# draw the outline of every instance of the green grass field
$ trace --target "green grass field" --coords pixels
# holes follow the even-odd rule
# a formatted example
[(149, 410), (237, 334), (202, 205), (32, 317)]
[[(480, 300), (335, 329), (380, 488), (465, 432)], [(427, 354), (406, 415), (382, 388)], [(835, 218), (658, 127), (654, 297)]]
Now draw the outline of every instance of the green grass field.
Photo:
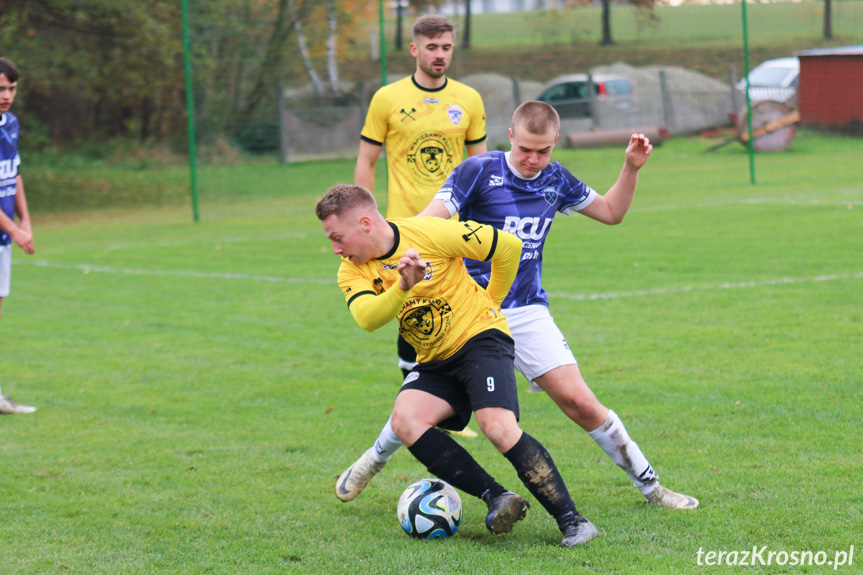
[[(663, 45), (677, 49), (733, 46), (742, 49), (742, 12), (739, 3), (718, 5), (689, 5), (674, 7), (654, 7), (655, 20), (651, 21), (630, 6), (614, 5), (611, 14), (612, 37), (618, 43), (638, 45), (640, 49), (651, 50)], [(476, 15), (472, 32), (472, 45), (479, 49), (545, 46), (554, 44), (593, 45), (600, 41), (601, 9), (598, 5), (568, 10)], [(751, 47), (794, 44), (803, 41), (820, 41), (823, 30), (823, 4), (816, 2), (749, 4), (747, 12)], [(836, 40), (860, 42), (863, 19), (863, 3), (858, 0), (842, 0), (834, 3), (833, 33)]]
[[(0, 335), (0, 382), (5, 393), (39, 408), (33, 415), (0, 417), (0, 572), (5, 574), (305, 573), (828, 573), (833, 566), (699, 566), (697, 552), (748, 550), (825, 552), (825, 561), (855, 546), (854, 566), (839, 566), (839, 573), (861, 573), (863, 504), (860, 486), (863, 385), (863, 190), (858, 141), (803, 131), (786, 153), (758, 156), (757, 186), (749, 185), (746, 153), (737, 145), (704, 155), (707, 140), (677, 138), (656, 149), (642, 175), (635, 203), (622, 226), (606, 227), (581, 217), (559, 218), (546, 249), (545, 280), (555, 316), (598, 398), (617, 411), (667, 486), (699, 497), (702, 507), (693, 513), (648, 508), (620, 470), (542, 394), (521, 393), (522, 427), (545, 444), (557, 461), (579, 508), (603, 533), (585, 548), (560, 549), (558, 529), (537, 503), (510, 535), (493, 537), (483, 526), (484, 504), (464, 496), (465, 521), (454, 539), (431, 542), (410, 540), (397, 525), (394, 508), (403, 488), (428, 473), (404, 449), (355, 503), (343, 504), (334, 497), (334, 477), (370, 445), (388, 415), (400, 382), (394, 359), (394, 325), (369, 335), (355, 325), (334, 282), (338, 262), (313, 215), (314, 201), (330, 184), (351, 179), (352, 161), (262, 166), (235, 184), (243, 196), (241, 215), (192, 222), (186, 204), (54, 213), (34, 201), (37, 253), (29, 258), (15, 248), (12, 295), (4, 301)], [(592, 186), (605, 191), (619, 172), (623, 150), (560, 150), (554, 155)], [(527, 496), (509, 464), (482, 438), (460, 441), (506, 486)], [(31, 184), (32, 198), (51, 196)]]

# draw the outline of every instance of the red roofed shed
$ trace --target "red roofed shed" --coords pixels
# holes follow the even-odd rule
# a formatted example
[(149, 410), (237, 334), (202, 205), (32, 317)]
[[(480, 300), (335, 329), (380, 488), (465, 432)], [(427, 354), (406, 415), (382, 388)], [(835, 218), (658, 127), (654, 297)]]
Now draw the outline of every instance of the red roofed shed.
[(801, 124), (829, 128), (846, 128), (859, 133), (863, 127), (863, 44), (859, 45), (799, 51), (795, 54), (800, 60), (800, 75), (798, 91), (800, 120)]

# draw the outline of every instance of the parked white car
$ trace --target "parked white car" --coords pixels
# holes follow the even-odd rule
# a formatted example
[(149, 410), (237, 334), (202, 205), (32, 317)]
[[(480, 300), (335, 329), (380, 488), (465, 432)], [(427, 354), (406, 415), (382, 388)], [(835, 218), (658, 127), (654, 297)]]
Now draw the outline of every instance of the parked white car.
[[(796, 102), (797, 89), (799, 78), (800, 65), (798, 57), (784, 57), (763, 62), (750, 71), (748, 75), (749, 81), (749, 95), (751, 102), (769, 100), (792, 104)], [(745, 94), (746, 86), (746, 78), (742, 78), (735, 86), (741, 92)]]

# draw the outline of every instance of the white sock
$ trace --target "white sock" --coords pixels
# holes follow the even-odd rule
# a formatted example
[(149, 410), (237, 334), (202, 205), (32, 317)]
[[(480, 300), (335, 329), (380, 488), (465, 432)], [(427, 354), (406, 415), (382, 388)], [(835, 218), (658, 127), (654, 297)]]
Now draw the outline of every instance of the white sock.
[(632, 482), (645, 495), (653, 491), (658, 484), (658, 477), (638, 446), (629, 436), (624, 425), (618, 416), (613, 410), (609, 410), (606, 421), (598, 428), (588, 433), (611, 459), (618, 466), (626, 472)]
[(398, 449), (403, 445), (394, 432), (391, 425), (391, 415), (387, 422), (384, 426), (375, 442), (372, 454), (375, 460), (382, 463), (387, 462)]

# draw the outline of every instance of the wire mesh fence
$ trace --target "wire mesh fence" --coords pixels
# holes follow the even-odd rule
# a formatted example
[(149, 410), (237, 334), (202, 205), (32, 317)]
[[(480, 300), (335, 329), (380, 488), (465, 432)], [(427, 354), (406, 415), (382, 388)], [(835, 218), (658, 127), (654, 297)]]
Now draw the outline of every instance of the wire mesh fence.
[[(417, 16), (433, 10), (448, 16), (456, 26), (456, 53), (448, 75), (473, 87), (482, 95), (486, 111), (489, 148), (507, 148), (510, 116), (519, 103), (539, 98), (550, 102), (562, 114), (562, 145), (598, 145), (605, 141), (583, 135), (651, 128), (668, 137), (705, 134), (722, 137), (735, 134), (745, 113), (746, 91), (739, 84), (745, 73), (741, 3), (707, 3), (611, 4), (609, 12), (590, 2), (557, 1), (473, 0), (469, 16), (465, 2), (424, 3), (403, 1), (401, 19), (395, 2), (350, 1), (304, 2), (273, 1), (236, 3), (190, 0), (190, 18), (201, 211), (236, 196), (222, 175), (227, 165), (251, 158), (283, 162), (356, 157), (361, 127), (372, 95), (385, 78), (389, 83), (412, 74), (416, 64), (409, 50), (412, 23)], [(842, 55), (802, 65), (804, 82), (808, 65), (812, 82), (822, 82), (825, 67), (844, 88), (810, 97), (810, 107), (852, 106), (844, 124), (826, 124), (807, 113), (773, 131), (800, 125), (860, 136), (863, 101), (863, 56), (853, 52), (863, 44), (863, 0), (814, 1), (747, 4), (750, 69), (760, 63), (814, 49), (846, 49)], [(784, 105), (755, 120), (755, 128), (777, 123), (776, 110), (787, 109), (780, 120), (798, 112), (798, 81), (749, 94), (756, 100), (772, 100)], [(793, 137), (780, 141), (779, 150), (793, 147)], [(742, 163), (741, 179), (749, 178)]]

